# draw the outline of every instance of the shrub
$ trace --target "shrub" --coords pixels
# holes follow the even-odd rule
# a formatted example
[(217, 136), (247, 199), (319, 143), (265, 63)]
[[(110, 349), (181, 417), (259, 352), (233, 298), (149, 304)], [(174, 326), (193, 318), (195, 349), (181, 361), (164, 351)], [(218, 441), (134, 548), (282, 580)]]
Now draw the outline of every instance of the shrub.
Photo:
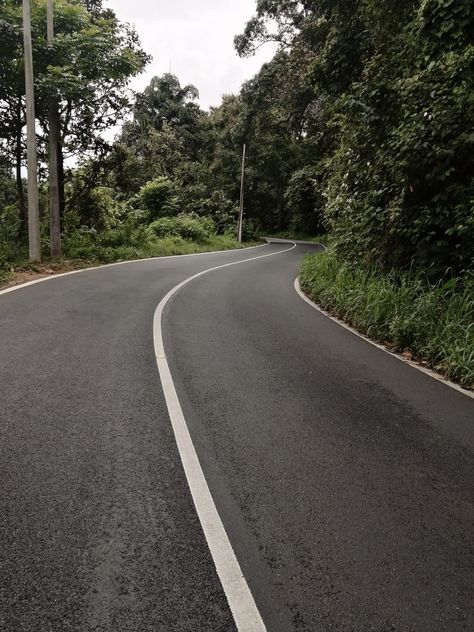
[(176, 237), (180, 237), (184, 239), (203, 243), (209, 241), (215, 233), (215, 225), (211, 218), (207, 217), (200, 217), (196, 214), (181, 214), (176, 217), (164, 217), (153, 222), (148, 228), (149, 235), (155, 238)]
[(201, 212), (212, 218), (215, 223), (217, 234), (223, 234), (233, 232), (236, 230), (237, 219), (239, 210), (236, 204), (226, 196), (222, 190), (216, 190), (207, 198), (201, 200)]
[(138, 197), (141, 205), (148, 213), (149, 218), (153, 220), (157, 218), (173, 215), (179, 213), (179, 206), (177, 198), (175, 195), (175, 187), (172, 181), (164, 177), (160, 177), (145, 184), (141, 189)]
[(109, 187), (101, 186), (97, 186), (83, 193), (72, 203), (70, 203), (67, 213), (67, 223), (74, 225), (74, 220), (80, 225), (94, 228), (99, 231), (107, 230), (113, 226), (116, 221), (116, 217), (119, 212), (119, 206), (114, 196), (114, 191)]
[(20, 228), (20, 220), (17, 205), (6, 205), (0, 212), (0, 277), (6, 277), (9, 270), (15, 262), (22, 260), (26, 255), (23, 248), (18, 246), (18, 240)]
[(16, 205), (7, 205), (2, 209), (0, 209), (0, 243), (15, 241), (18, 236), (21, 224), (18, 209)]

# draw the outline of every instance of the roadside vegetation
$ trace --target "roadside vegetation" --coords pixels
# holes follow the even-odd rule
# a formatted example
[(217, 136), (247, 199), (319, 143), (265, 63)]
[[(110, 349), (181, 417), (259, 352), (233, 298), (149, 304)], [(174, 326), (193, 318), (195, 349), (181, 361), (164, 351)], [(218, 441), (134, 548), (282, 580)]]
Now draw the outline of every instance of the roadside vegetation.
[(121, 225), (100, 233), (94, 230), (83, 229), (73, 230), (63, 238), (63, 254), (61, 258), (50, 260), (45, 256), (45, 263), (39, 264), (28, 261), (26, 250), (16, 250), (4, 259), (0, 269), (0, 284), (14, 280), (16, 276), (21, 279), (24, 272), (41, 274), (62, 272), (87, 266), (151, 257), (188, 254), (221, 250), (236, 249), (242, 247), (232, 234), (217, 234), (212, 219), (190, 214), (181, 214), (176, 217), (170, 218), (165, 217), (148, 225), (140, 223), (130, 217)]
[(421, 272), (394, 272), (383, 274), (375, 268), (363, 268), (349, 265), (337, 259), (333, 251), (323, 255), (305, 257), (301, 268), (300, 285), (307, 295), (324, 308), (345, 321), (374, 340), (384, 344), (414, 360), (418, 360), (468, 388), (474, 387), (474, 278), (466, 276), (462, 281), (454, 276), (440, 279), (435, 285)]
[(255, 245), (251, 243), (239, 244), (233, 236), (225, 235), (213, 235), (209, 240), (198, 242), (175, 237), (143, 241), (135, 246), (128, 244), (121, 246), (110, 246), (104, 245), (104, 240), (87, 239), (82, 236), (77, 240), (75, 236), (66, 245), (62, 256), (57, 259), (44, 258), (42, 264), (29, 261), (26, 252), (21, 256), (5, 263), (0, 270), (0, 290), (2, 284), (7, 284), (16, 278), (21, 279), (24, 272), (36, 273), (40, 275), (59, 273), (91, 266), (129, 260), (220, 251), (243, 248)]
[[(305, 261), (302, 284), (315, 298), (379, 340), (388, 341), (466, 385), (472, 383), (472, 298), (474, 266), (474, 8), (472, 0), (355, 0), (261, 1), (234, 43), (238, 55), (247, 56), (270, 41), (278, 46), (274, 57), (234, 95), (225, 95), (220, 103), (206, 112), (198, 105), (198, 90), (170, 74), (155, 77), (140, 94), (128, 90), (130, 80), (142, 72), (149, 60), (135, 32), (99, 0), (56, 0), (56, 41), (46, 43), (45, 0), (32, 0), (32, 11), (43, 255), (49, 257), (48, 140), (48, 98), (58, 99), (60, 123), (59, 172), (62, 257), (75, 261), (98, 262), (235, 246), (242, 148), (246, 144), (244, 241), (252, 241), (265, 234), (320, 240), (331, 245), (331, 254)], [(0, 277), (24, 265), (27, 249), (27, 193), (25, 183), (25, 107), (22, 56), (21, 3), (5, 0), (0, 5)], [(113, 141), (104, 132), (113, 127), (120, 130)]]

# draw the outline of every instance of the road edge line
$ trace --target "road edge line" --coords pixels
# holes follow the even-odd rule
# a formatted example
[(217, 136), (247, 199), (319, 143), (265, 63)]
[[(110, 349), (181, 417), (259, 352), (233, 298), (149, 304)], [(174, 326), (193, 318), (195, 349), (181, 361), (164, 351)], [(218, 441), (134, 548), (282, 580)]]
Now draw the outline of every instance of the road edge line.
[(270, 244), (266, 243), (255, 246), (251, 246), (247, 248), (242, 248), (195, 253), (190, 253), (179, 255), (170, 255), (151, 257), (121, 261), (84, 268), (79, 269), (57, 274), (53, 274), (20, 284), (11, 286), (0, 290), (0, 296), (20, 289), (46, 281), (58, 278), (86, 272), (93, 271), (114, 266), (136, 263), (175, 258), (190, 257), (231, 252), (243, 252), (253, 249), (265, 247)]
[(291, 248), (213, 267), (191, 276), (174, 287), (162, 298), (155, 311), (153, 322), (153, 336), (156, 361), (169, 416), (188, 485), (216, 570), (235, 622), (238, 632), (266, 632), (266, 628), (228, 537), (211, 494), (187, 425), (176, 390), (168, 363), (163, 342), (162, 319), (164, 310), (171, 298), (186, 285), (197, 278), (216, 270), (285, 253), (296, 248), (294, 243)]
[(358, 337), (380, 350), (403, 363), (421, 372), (444, 385), (449, 387), (474, 400), (474, 392), (465, 389), (459, 385), (444, 377), (440, 374), (413, 361), (405, 358), (399, 354), (392, 351), (385, 346), (371, 339), (335, 316), (334, 316), (312, 301), (302, 290), (299, 281), (299, 277), (295, 277), (294, 288), (298, 295), (303, 300), (316, 310), (327, 318), (331, 320)]

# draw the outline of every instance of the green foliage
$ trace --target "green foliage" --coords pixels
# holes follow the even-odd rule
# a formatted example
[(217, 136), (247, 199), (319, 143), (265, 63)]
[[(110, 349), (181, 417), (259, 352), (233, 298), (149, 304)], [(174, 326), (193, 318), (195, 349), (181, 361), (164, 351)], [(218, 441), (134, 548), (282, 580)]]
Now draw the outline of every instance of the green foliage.
[(152, 128), (159, 131), (166, 125), (178, 128), (184, 138), (188, 140), (196, 132), (202, 112), (196, 102), (199, 95), (197, 89), (191, 85), (182, 87), (177, 77), (171, 74), (166, 74), (154, 77), (142, 93), (138, 95), (134, 109), (135, 120), (141, 128)]
[(133, 109), (133, 120), (125, 123), (120, 136), (107, 160), (109, 169), (114, 181), (114, 185), (124, 197), (137, 193), (141, 186), (159, 177), (164, 177), (176, 182), (180, 179), (181, 171), (188, 169), (189, 164), (196, 162), (202, 150), (206, 133), (205, 126), (206, 116), (196, 102), (198, 94), (194, 86), (181, 86), (176, 76), (169, 74), (158, 77), (154, 77), (142, 93), (137, 94)]
[[(280, 42), (280, 48), (275, 57), (242, 92), (253, 119), (263, 113), (268, 121), (277, 111), (285, 131), (297, 136), (295, 159), (287, 141), (287, 161), (296, 160), (290, 175), (280, 172), (281, 181), (286, 182), (287, 216), (275, 205), (286, 226), (307, 214), (298, 210), (310, 205), (311, 191), (303, 175), (315, 166), (315, 196), (322, 202), (316, 204), (324, 216), (324, 223), (333, 232), (338, 255), (353, 263), (358, 262), (388, 270), (393, 268), (425, 270), (434, 280), (449, 266), (457, 273), (473, 269), (474, 237), (474, 152), (474, 57), (472, 37), (474, 30), (474, 6), (470, 0), (403, 0), (396, 2), (368, 0), (358, 3), (345, 0), (323, 0), (305, 3), (268, 0), (257, 3), (257, 12), (236, 42), (238, 53), (249, 54), (264, 41)], [(264, 160), (259, 157), (259, 175), (265, 179)]]
[(13, 242), (19, 237), (20, 221), (17, 205), (6, 205), (0, 211), (0, 242)]
[[(309, 0), (258, 0), (255, 13), (235, 42), (238, 54), (247, 55), (266, 42), (278, 43), (275, 56), (235, 95), (225, 95), (220, 106), (205, 112), (199, 107), (197, 90), (169, 73), (155, 78), (131, 103), (125, 91), (129, 78), (139, 73), (149, 58), (141, 50), (135, 33), (98, 0), (56, 0), (57, 36), (53, 47), (45, 41), (45, 2), (33, 2), (33, 26), (41, 168), (44, 162), (47, 96), (56, 95), (60, 101), (63, 151), (81, 153), (80, 166), (66, 173), (64, 229), (70, 248), (142, 248), (123, 226), (154, 223), (143, 238), (151, 245), (164, 233), (167, 240), (204, 239), (196, 218), (174, 220), (180, 213), (211, 217), (219, 234), (234, 233), (240, 189), (242, 145), (246, 144), (244, 236), (252, 240), (258, 231), (313, 235), (327, 229), (339, 257), (351, 268), (423, 272), (435, 284), (448, 267), (458, 277), (473, 269), (474, 243), (474, 45), (474, 6), (471, 0)], [(17, 203), (20, 218), (25, 217), (20, 168), (24, 160), (24, 111), (20, 4), (14, 0), (5, 0), (0, 6), (0, 36), (5, 44), (0, 52), (0, 152), (8, 169), (0, 169), (0, 208)], [(129, 107), (132, 113), (110, 151), (101, 132), (116, 122)], [(16, 191), (8, 172), (16, 166)], [(97, 230), (97, 236), (77, 233), (84, 228)]]
[(150, 235), (156, 238), (171, 237), (180, 237), (186, 240), (194, 241), (198, 243), (207, 243), (215, 234), (215, 225), (211, 218), (207, 217), (200, 217), (196, 214), (180, 214), (176, 217), (163, 217), (150, 224), (147, 230)]
[(140, 189), (139, 198), (141, 205), (148, 213), (148, 215), (151, 220), (169, 215), (177, 214), (179, 211), (177, 197), (174, 195), (175, 191), (175, 186), (168, 178), (160, 176), (154, 180), (147, 183)]
[(8, 161), (2, 160), (0, 155), (0, 279), (5, 276), (12, 264), (24, 256), (23, 247), (21, 240), (21, 220), (18, 206), (16, 202), (16, 190), (15, 183), (11, 175), (11, 171)]
[[(473, 141), (467, 121), (474, 120), (474, 103), (472, 88), (466, 78), (474, 73), (474, 49), (469, 47), (459, 55), (448, 54), (419, 71), (399, 81), (397, 93), (386, 96), (387, 88), (380, 84), (378, 89), (373, 83), (383, 81), (380, 68), (371, 69), (377, 74), (370, 83), (358, 84), (352, 97), (341, 99), (340, 131), (340, 147), (334, 155), (327, 184), (327, 215), (336, 237), (339, 252), (348, 259), (364, 258), (385, 268), (414, 266), (427, 270), (434, 276), (450, 266), (460, 271), (471, 268), (474, 249), (474, 221), (473, 206), (474, 192), (472, 148)], [(391, 116), (387, 116), (390, 100), (396, 103)]]
[(323, 232), (324, 218), (323, 214), (324, 202), (320, 192), (321, 184), (321, 179), (318, 167), (308, 166), (294, 172), (289, 181), (284, 197), (286, 206), (288, 210), (290, 232), (296, 233), (301, 232), (314, 235)]
[[(64, 156), (70, 153), (83, 159), (85, 154), (99, 159), (109, 149), (102, 133), (118, 123), (131, 104), (127, 87), (131, 78), (141, 72), (150, 58), (141, 49), (136, 34), (131, 26), (120, 22), (110, 9), (103, 8), (101, 0), (56, 0), (54, 4), (55, 16), (55, 36), (53, 44), (46, 40), (46, 2), (38, 0), (31, 3), (33, 53), (35, 72), (35, 96), (40, 174), (44, 176), (47, 143), (49, 100), (52, 96), (57, 99), (60, 122), (60, 139), (58, 156), (60, 171), (59, 181), (61, 210), (64, 215), (68, 170), (64, 170)], [(21, 4), (15, 0), (4, 0), (0, 5), (0, 35), (2, 42), (0, 54), (0, 151), (16, 169), (21, 217), (25, 225), (24, 202), (21, 192), (21, 170), (25, 160), (25, 114), (24, 77)]]
[(148, 250), (150, 256), (160, 256), (171, 255), (190, 254), (203, 252), (229, 250), (230, 249), (237, 249), (242, 247), (233, 237), (226, 235), (214, 235), (209, 241), (199, 243), (187, 240), (180, 237), (171, 237), (163, 238), (151, 243)]
[(0, 154), (0, 212), (8, 205), (16, 204), (17, 199), (17, 193), (14, 178), (13, 180), (11, 166)]
[[(180, 218), (163, 218), (157, 221), (149, 227), (138, 225), (132, 221), (128, 221), (124, 224), (98, 235), (95, 231), (82, 229), (73, 231), (64, 237), (64, 256), (70, 259), (81, 259), (88, 261), (106, 263), (122, 260), (139, 259), (149, 257), (184, 254), (214, 250), (226, 250), (240, 247), (235, 238), (225, 235), (216, 236), (212, 231), (213, 222), (205, 218), (184, 217)], [(171, 223), (176, 222), (180, 224), (177, 231), (162, 229), (153, 226), (169, 219)], [(178, 233), (181, 229), (184, 236)]]
[(326, 255), (313, 255), (305, 257), (301, 269), (301, 285), (305, 292), (325, 308), (336, 314), (373, 339), (390, 344), (398, 351), (410, 351), (415, 357), (467, 387), (474, 387), (474, 279), (472, 275), (461, 278), (448, 277), (435, 284), (429, 282), (425, 275), (413, 272), (409, 273), (392, 272), (386, 276), (372, 268), (353, 268), (342, 262), (333, 253)]
[(215, 230), (218, 234), (231, 233), (236, 231), (238, 212), (238, 207), (235, 202), (226, 197), (224, 191), (220, 190), (216, 190), (211, 193), (209, 197), (199, 200), (197, 212), (211, 218), (215, 226)]
[(18, 241), (20, 230), (20, 220), (17, 205), (8, 205), (1, 209), (0, 207), (0, 280), (12, 265), (24, 256), (23, 248), (19, 247)]
[(459, 44), (472, 44), (472, 35), (474, 28), (474, 14), (470, 0), (423, 0), (418, 9), (415, 25), (419, 34), (423, 39), (425, 51), (431, 54), (443, 54), (449, 50), (459, 49)]
[(100, 186), (96, 186), (89, 190), (81, 191), (81, 193), (74, 202), (69, 204), (68, 215), (67, 219), (69, 224), (77, 223), (78, 225), (96, 229), (98, 231), (104, 231), (115, 226), (117, 216), (120, 211), (120, 206), (114, 196), (114, 191), (110, 187)]

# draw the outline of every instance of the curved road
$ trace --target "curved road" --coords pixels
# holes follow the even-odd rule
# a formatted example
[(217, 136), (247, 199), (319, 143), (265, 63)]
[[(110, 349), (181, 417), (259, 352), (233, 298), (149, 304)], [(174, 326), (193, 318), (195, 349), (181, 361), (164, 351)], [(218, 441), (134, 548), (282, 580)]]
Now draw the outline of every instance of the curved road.
[(28, 632), (102, 631), (107, 632), (235, 631), (235, 625), (193, 504), (170, 423), (154, 356), (152, 324), (156, 306), (169, 290), (188, 277), (209, 268), (246, 259), (254, 260), (213, 271), (192, 281), (172, 297), (163, 314), (164, 343), (176, 390), (216, 507), (268, 632), (304, 631), (313, 632), (453, 632), (473, 630), (473, 494), (474, 401), (361, 340), (302, 301), (292, 288), (299, 260), (307, 247), (276, 244), (250, 250), (131, 263), (60, 277), (0, 296), (0, 630)]

